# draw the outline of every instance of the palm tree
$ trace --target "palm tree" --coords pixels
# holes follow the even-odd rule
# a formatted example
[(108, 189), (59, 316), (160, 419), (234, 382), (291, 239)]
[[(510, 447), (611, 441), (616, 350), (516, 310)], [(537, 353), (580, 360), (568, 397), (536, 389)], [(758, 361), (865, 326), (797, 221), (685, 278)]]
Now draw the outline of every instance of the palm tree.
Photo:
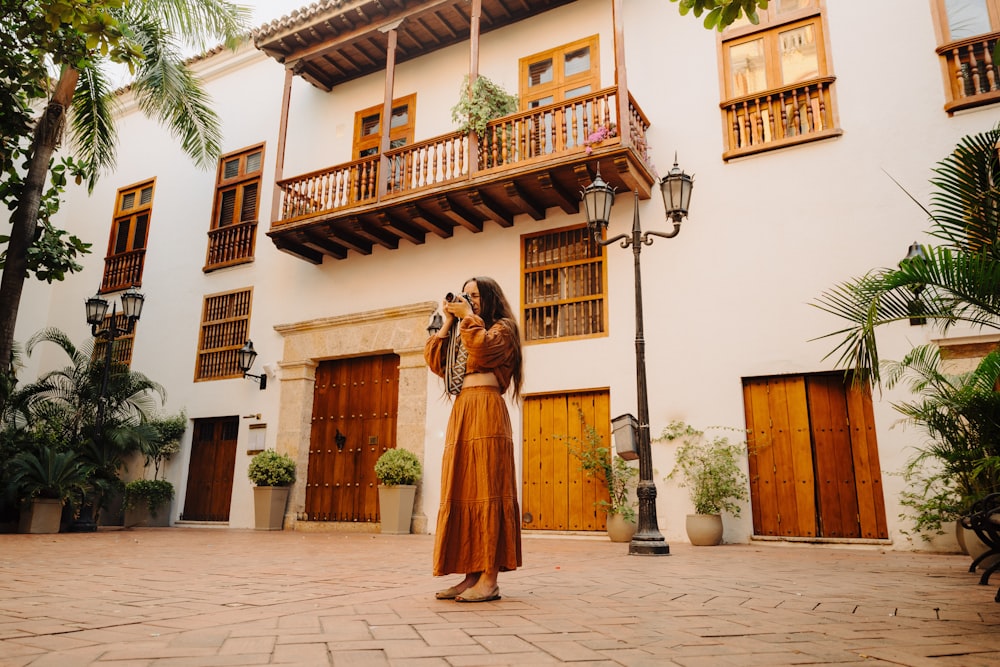
[(854, 369), (874, 383), (880, 382), (876, 330), (885, 325), (919, 315), (944, 332), (956, 323), (961, 322), (988, 329), (1000, 329), (1000, 177), (1000, 159), (998, 153), (999, 125), (992, 130), (963, 138), (950, 155), (937, 164), (931, 182), (936, 188), (929, 209), (921, 206), (931, 219), (930, 235), (942, 242), (936, 247), (922, 246), (920, 256), (905, 259), (898, 268), (882, 268), (840, 284), (823, 294), (814, 305), (848, 321), (849, 325), (823, 337), (844, 337), (829, 355), (839, 354), (838, 365)]
[[(79, 176), (86, 179), (91, 189), (100, 174), (115, 164), (114, 96), (108, 73), (113, 60), (134, 67), (135, 75), (131, 88), (142, 111), (167, 126), (179, 138), (181, 147), (202, 167), (212, 166), (220, 151), (221, 133), (218, 119), (208, 106), (208, 97), (186, 65), (180, 42), (203, 48), (208, 42), (222, 40), (234, 47), (248, 32), (249, 10), (223, 0), (134, 0), (121, 3), (77, 3), (77, 24), (64, 23), (39, 42), (49, 49), (46, 54), (49, 65), (58, 73), (50, 87), (39, 81), (24, 82), (23, 89), (49, 92), (27, 152), (27, 166), (16, 207), (11, 218), (12, 225), (0, 287), (0, 360), (10, 359), (17, 313), (28, 266), (28, 250), (31, 246), (52, 158), (69, 117), (70, 137)], [(4, 3), (6, 21), (19, 22), (29, 31), (48, 25), (38, 3)], [(109, 56), (102, 55), (101, 48), (109, 49)]]

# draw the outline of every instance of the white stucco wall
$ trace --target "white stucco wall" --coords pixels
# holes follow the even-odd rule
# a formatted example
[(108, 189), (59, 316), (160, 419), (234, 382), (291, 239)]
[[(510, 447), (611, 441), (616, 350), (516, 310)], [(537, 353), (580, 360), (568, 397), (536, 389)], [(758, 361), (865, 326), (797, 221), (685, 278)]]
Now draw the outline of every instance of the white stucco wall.
[[(989, 129), (1000, 117), (995, 106), (947, 117), (929, 8), (902, 0), (829, 4), (826, 13), (841, 137), (723, 163), (716, 36), (663, 0), (628, 0), (624, 15), (629, 89), (652, 123), (649, 136), (658, 171), (666, 174), (676, 151), (681, 166), (696, 178), (690, 217), (677, 239), (658, 239), (642, 253), (646, 351), (652, 433), (676, 418), (698, 427), (745, 427), (741, 378), (834, 370), (833, 339), (815, 340), (841, 324), (809, 304), (836, 283), (879, 266), (895, 265), (913, 240), (927, 242), (925, 215), (892, 180), (926, 203), (931, 169), (963, 135)], [(205, 275), (202, 270), (214, 191), (214, 169), (197, 171), (165, 131), (127, 106), (120, 121), (119, 164), (88, 197), (84, 188), (70, 187), (57, 223), (95, 245), (83, 272), (51, 287), (29, 282), (16, 331), (21, 341), (43, 326), (58, 326), (79, 341), (88, 335), (81, 304), (99, 285), (115, 194), (122, 187), (155, 176), (156, 190), (142, 290), (148, 298), (135, 342), (133, 365), (168, 387), (168, 411), (185, 410), (190, 418), (240, 414), (241, 420), (230, 526), (252, 526), (251, 488), (245, 476), (250, 423), (267, 423), (266, 446), (276, 445), (282, 341), (274, 326), (437, 300), (475, 274), (498, 279), (513, 304), (518, 302), (520, 235), (582, 222), (553, 208), (541, 222), (520, 215), (508, 230), (488, 222), (478, 235), (458, 227), (448, 240), (429, 234), (422, 246), (409, 243), (315, 266), (278, 251), (267, 237), (284, 72), (279, 64), (253, 51), (212, 56), (199, 64), (224, 125), (224, 152), (266, 142), (256, 261)], [(525, 394), (611, 386), (611, 414), (636, 413), (632, 253), (613, 246), (608, 251), (609, 328), (607, 337), (525, 347)], [(381, 102), (384, 82), (380, 75), (359, 79), (326, 94), (296, 77), (292, 89), (285, 177), (350, 160), (355, 111)], [(614, 84), (610, 1), (582, 0), (482, 37), (480, 72), (516, 92), (519, 58), (599, 32), (602, 86)], [(250, 335), (260, 355), (255, 368), (271, 373), (267, 392), (248, 380), (193, 382), (202, 297), (249, 286), (255, 290)], [(417, 92), (416, 141), (453, 129), (450, 113), (470, 57), (465, 43), (398, 66), (395, 96)], [(900, 469), (920, 436), (892, 426), (898, 419), (890, 404), (898, 391), (874, 396), (886, 511), (894, 548), (924, 548), (902, 536), (897, 501), (901, 481), (888, 473)], [(432, 530), (438, 502), (441, 444), (449, 407), (435, 378), (428, 378), (423, 509)], [(662, 479), (672, 467), (672, 446), (653, 443), (659, 526), (668, 542), (685, 541), (683, 519), (690, 507), (685, 491)], [(898, 359), (911, 347), (937, 336), (929, 328), (899, 325), (880, 332), (881, 356)], [(182, 510), (191, 434), (166, 474), (179, 490), (173, 518)], [(630, 229), (633, 198), (622, 194), (614, 209), (611, 234)], [(747, 542), (753, 529), (749, 510), (738, 520), (727, 517), (726, 540)], [(656, 198), (638, 203), (644, 228), (663, 226), (662, 202)], [(52, 351), (41, 351), (29, 360), (28, 374), (64, 362)], [(514, 405), (515, 442), (520, 443), (520, 414)]]

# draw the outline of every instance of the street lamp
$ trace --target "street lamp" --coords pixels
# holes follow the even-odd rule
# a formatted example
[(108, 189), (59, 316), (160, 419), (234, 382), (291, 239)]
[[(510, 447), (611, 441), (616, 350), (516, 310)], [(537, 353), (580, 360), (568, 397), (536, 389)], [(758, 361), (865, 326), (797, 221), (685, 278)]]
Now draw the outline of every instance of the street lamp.
[(640, 254), (643, 245), (651, 245), (654, 237), (673, 238), (679, 234), (681, 222), (687, 215), (694, 180), (679, 168), (675, 158), (673, 168), (659, 183), (668, 220), (673, 222), (673, 229), (668, 232), (650, 231), (642, 232), (638, 209), (638, 190), (634, 194), (634, 214), (631, 234), (621, 234), (606, 240), (602, 238), (608, 225), (615, 196), (614, 188), (601, 179), (599, 167), (594, 181), (583, 191), (582, 198), (586, 209), (587, 223), (595, 242), (602, 247), (619, 241), (622, 248), (632, 247), (634, 262), (635, 302), (635, 341), (638, 420), (617, 418), (628, 427), (633, 425), (638, 432), (636, 440), (640, 473), (637, 489), (639, 506), (637, 531), (630, 544), (629, 553), (633, 555), (669, 555), (669, 547), (658, 529), (655, 504), (657, 492), (653, 478), (651, 455), (648, 400), (646, 376), (641, 283)]
[[(119, 336), (132, 333), (141, 315), (145, 297), (133, 286), (120, 296), (125, 322), (123, 326), (118, 326), (117, 305), (112, 306), (111, 316), (105, 324), (105, 318), (109, 306), (108, 301), (101, 297), (99, 293), (85, 301), (86, 320), (91, 326), (92, 334), (95, 339), (103, 339), (105, 343), (105, 356), (95, 424), (95, 432), (99, 438), (105, 416), (109, 378), (114, 342)], [(94, 532), (98, 529), (93, 517), (93, 506), (84, 501), (79, 518), (68, 527), (71, 532)]]
[(86, 301), (86, 319), (91, 326), (93, 338), (106, 340), (105, 359), (98, 405), (97, 422), (98, 429), (103, 425), (104, 413), (114, 341), (119, 336), (133, 333), (136, 322), (140, 319), (145, 297), (133, 286), (121, 295), (122, 313), (125, 318), (124, 326), (118, 327), (117, 304), (112, 307), (112, 314), (106, 325), (102, 328), (108, 308), (108, 301), (102, 298), (99, 293)]
[[(911, 326), (918, 326), (926, 324), (926, 318), (923, 317), (924, 309), (923, 303), (920, 299), (920, 294), (926, 288), (922, 283), (911, 287), (913, 297), (907, 304), (908, 310), (910, 317), (909, 322)], [(915, 262), (919, 265), (924, 263), (927, 259), (920, 244), (915, 241), (909, 246), (907, 254), (898, 264), (900, 268), (904, 268), (905, 264)]]
[(259, 390), (265, 390), (267, 385), (267, 377), (265, 372), (259, 375), (252, 374), (248, 372), (252, 366), (258, 354), (254, 349), (252, 341), (247, 340), (244, 346), (237, 351), (237, 364), (245, 379), (247, 377), (254, 378), (259, 384)]

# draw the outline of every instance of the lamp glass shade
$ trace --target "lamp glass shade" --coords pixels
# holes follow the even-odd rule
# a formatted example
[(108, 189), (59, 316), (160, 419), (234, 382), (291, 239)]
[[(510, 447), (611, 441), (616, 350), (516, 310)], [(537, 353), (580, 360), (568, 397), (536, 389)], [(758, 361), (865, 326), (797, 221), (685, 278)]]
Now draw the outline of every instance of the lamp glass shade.
[(614, 188), (605, 182), (598, 172), (593, 182), (583, 191), (582, 196), (585, 207), (588, 225), (593, 231), (607, 226), (609, 221), (612, 207), (615, 199)]
[(123, 314), (127, 319), (137, 320), (140, 318), (145, 299), (144, 295), (132, 287), (121, 296)]
[(106, 315), (109, 305), (107, 300), (96, 295), (86, 300), (86, 317), (89, 324), (96, 326), (102, 324)]
[(638, 422), (634, 416), (630, 414), (624, 414), (612, 420), (612, 431), (617, 455), (626, 460), (636, 460), (638, 457), (638, 449), (637, 445), (638, 437)]
[(675, 162), (673, 167), (667, 175), (660, 181), (660, 186), (667, 218), (679, 223), (688, 214), (691, 195), (693, 187), (693, 178), (682, 171)]
[(258, 353), (254, 350), (252, 341), (248, 340), (243, 347), (237, 351), (237, 363), (240, 370), (245, 373), (252, 367)]
[(921, 245), (915, 241), (909, 246), (907, 254), (899, 263), (900, 267), (902, 267), (903, 263), (909, 260), (917, 259), (921, 260), (925, 260), (926, 258)]
[(438, 333), (443, 327), (443, 318), (440, 312), (435, 311), (433, 315), (430, 323), (427, 328), (428, 335), (434, 335)]

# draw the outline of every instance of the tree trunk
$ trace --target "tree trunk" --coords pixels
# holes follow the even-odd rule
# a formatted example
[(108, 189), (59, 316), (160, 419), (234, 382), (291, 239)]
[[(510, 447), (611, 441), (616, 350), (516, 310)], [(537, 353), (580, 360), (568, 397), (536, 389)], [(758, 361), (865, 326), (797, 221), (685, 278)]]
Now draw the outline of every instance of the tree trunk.
[(70, 104), (79, 78), (78, 69), (64, 66), (54, 92), (35, 129), (23, 190), (11, 219), (12, 225), (0, 287), (0, 372), (7, 372), (13, 345), (15, 325), (24, 282), (27, 277), (27, 253), (33, 241), (42, 194), (45, 188), (51, 159), (61, 139), (66, 117), (66, 111)]

